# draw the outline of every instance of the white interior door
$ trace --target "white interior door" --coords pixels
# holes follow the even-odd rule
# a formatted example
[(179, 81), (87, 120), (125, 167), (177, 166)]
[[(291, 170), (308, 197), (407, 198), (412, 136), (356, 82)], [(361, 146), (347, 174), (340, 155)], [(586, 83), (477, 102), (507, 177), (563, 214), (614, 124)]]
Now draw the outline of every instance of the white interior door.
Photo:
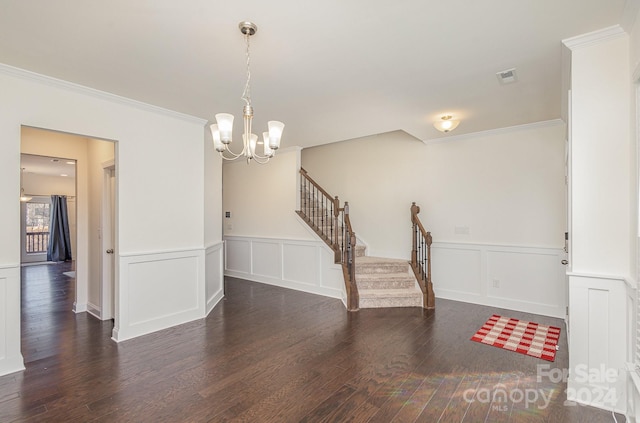
[(101, 320), (107, 320), (114, 318), (115, 300), (114, 301), (115, 283), (115, 166), (112, 164), (107, 164), (104, 168), (102, 219), (102, 226), (101, 230), (102, 240), (102, 270), (101, 293)]

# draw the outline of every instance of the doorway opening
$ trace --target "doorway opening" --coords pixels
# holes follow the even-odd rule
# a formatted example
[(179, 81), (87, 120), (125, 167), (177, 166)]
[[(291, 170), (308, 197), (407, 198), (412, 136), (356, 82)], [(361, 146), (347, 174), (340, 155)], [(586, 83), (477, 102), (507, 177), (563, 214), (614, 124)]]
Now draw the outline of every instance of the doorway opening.
[[(42, 358), (40, 354), (32, 354), (27, 349), (25, 337), (38, 338), (37, 332), (29, 333), (35, 322), (25, 322), (25, 311), (32, 315), (45, 312), (39, 321), (43, 321), (51, 333), (73, 333), (73, 327), (78, 328), (78, 319), (98, 319), (113, 327), (118, 303), (113, 297), (117, 280), (114, 254), (110, 254), (110, 260), (105, 260), (105, 245), (110, 244), (108, 250), (117, 251), (116, 228), (116, 142), (107, 140), (24, 126), (21, 129), (21, 160), (22, 172), (21, 189), (29, 200), (21, 202), (21, 259), (22, 263), (21, 282), (23, 292), (22, 313), (23, 356), (26, 362)], [(70, 256), (52, 255), (52, 248), (48, 248), (52, 228), (51, 215), (56, 213), (51, 196), (62, 196), (66, 200), (70, 246)], [(113, 178), (109, 196), (110, 205), (104, 207), (105, 163), (110, 163), (109, 170)], [(37, 345), (38, 351), (56, 350), (43, 345)], [(106, 239), (104, 221), (111, 222)], [(36, 166), (33, 161), (39, 161), (42, 167)], [(29, 305), (25, 304), (26, 297), (31, 299)], [(51, 340), (53, 346), (56, 342), (54, 336)], [(39, 310), (32, 309), (35, 303)]]

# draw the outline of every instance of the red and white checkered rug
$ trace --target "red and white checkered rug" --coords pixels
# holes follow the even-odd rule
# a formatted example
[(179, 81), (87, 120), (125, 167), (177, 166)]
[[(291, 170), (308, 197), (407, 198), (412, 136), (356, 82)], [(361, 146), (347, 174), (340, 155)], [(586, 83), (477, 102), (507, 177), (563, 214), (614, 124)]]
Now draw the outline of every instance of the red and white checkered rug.
[(526, 321), (501, 316), (497, 315), (493, 315), (476, 333), (470, 340), (478, 342), (550, 361), (554, 361), (560, 333), (560, 328), (552, 326), (548, 326)]

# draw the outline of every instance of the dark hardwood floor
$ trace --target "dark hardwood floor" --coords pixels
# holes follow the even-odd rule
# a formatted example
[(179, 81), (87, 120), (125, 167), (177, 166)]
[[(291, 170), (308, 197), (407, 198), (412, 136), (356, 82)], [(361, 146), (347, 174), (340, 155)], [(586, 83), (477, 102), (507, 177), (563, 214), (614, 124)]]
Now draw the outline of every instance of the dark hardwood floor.
[[(562, 321), (552, 318), (438, 299), (435, 312), (412, 308), (365, 310), (349, 314), (337, 300), (231, 278), (226, 279), (226, 296), (207, 318), (118, 344), (110, 340), (112, 322), (101, 322), (85, 313), (73, 314), (74, 280), (62, 274), (71, 264), (23, 267), (22, 344), (27, 370), (0, 377), (0, 422), (213, 422), (234, 421), (257, 422), (533, 422), (613, 422), (611, 413), (589, 407), (564, 405), (564, 382), (554, 383), (546, 377), (537, 382), (537, 365), (550, 364), (551, 368), (568, 367), (566, 332)], [(563, 327), (557, 359), (552, 363), (469, 341), (470, 336), (494, 313)], [(491, 396), (502, 389), (508, 394), (505, 401), (491, 401)], [(527, 404), (518, 393), (528, 393), (531, 402)]]

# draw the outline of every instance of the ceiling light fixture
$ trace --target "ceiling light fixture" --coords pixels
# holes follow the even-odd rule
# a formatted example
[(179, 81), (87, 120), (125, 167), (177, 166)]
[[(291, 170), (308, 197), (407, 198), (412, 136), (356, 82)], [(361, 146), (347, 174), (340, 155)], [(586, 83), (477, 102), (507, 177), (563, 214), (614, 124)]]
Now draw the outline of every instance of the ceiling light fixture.
[(451, 115), (446, 115), (441, 117), (441, 120), (435, 122), (434, 127), (438, 130), (446, 133), (451, 131), (455, 129), (459, 124), (459, 120), (453, 119)]
[(27, 196), (24, 191), (23, 184), (23, 175), (25, 168), (21, 168), (20, 181), (20, 188), (21, 186), (20, 195), (20, 202), (27, 202), (31, 200), (33, 198), (28, 196)]
[[(215, 115), (216, 123), (210, 126), (215, 150), (226, 160), (234, 160), (244, 156), (249, 164), (252, 159), (261, 164), (267, 163), (274, 155), (280, 144), (284, 123), (277, 121), (268, 121), (268, 132), (263, 132), (263, 155), (256, 154), (256, 146), (258, 142), (258, 136), (252, 133), (253, 108), (251, 104), (250, 85), (251, 78), (250, 67), (250, 37), (257, 32), (257, 26), (251, 22), (245, 21), (239, 23), (239, 29), (244, 34), (246, 42), (246, 70), (247, 79), (242, 97), (245, 103), (243, 110), (243, 150), (237, 155), (228, 148), (232, 140), (232, 134), (234, 115), (226, 113), (219, 113)], [(225, 155), (225, 151), (229, 153), (231, 157)]]

